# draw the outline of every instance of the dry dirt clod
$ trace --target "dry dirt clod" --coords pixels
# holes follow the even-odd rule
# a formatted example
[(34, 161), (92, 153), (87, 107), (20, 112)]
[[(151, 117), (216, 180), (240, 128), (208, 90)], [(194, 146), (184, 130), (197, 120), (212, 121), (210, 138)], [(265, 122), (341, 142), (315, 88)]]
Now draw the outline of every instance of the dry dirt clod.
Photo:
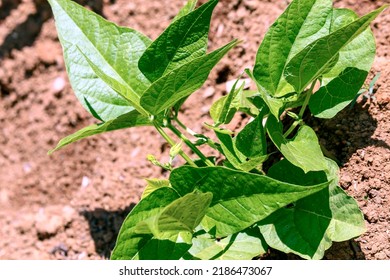
[(35, 226), (38, 235), (40, 239), (44, 239), (49, 238), (58, 234), (61, 230), (72, 222), (76, 215), (76, 211), (72, 207), (68, 206), (61, 207), (59, 206), (48, 206), (50, 207), (38, 209), (39, 210), (35, 217)]
[(35, 225), (37, 232), (41, 239), (49, 238), (50, 237), (56, 235), (61, 228), (64, 223), (63, 219), (61, 216), (55, 215), (51, 216), (44, 213), (38, 213), (36, 217), (35, 224)]

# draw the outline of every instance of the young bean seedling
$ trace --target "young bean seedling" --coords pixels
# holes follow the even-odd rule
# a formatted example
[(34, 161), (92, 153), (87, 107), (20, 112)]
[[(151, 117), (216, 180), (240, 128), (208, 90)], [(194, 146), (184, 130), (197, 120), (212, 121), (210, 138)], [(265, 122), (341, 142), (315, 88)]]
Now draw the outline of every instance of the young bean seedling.
[[(211, 0), (196, 8), (197, 0), (189, 0), (165, 31), (154, 41), (134, 29), (119, 26), (69, 0), (49, 0), (53, 11), (71, 85), (80, 102), (99, 122), (62, 139), (50, 153), (78, 140), (100, 133), (139, 126), (153, 126), (171, 147), (170, 162), (163, 164), (153, 157), (149, 157), (152, 162), (171, 171), (168, 179), (149, 179), (141, 200), (130, 212), (122, 226), (111, 259), (252, 259), (265, 253), (268, 247), (309, 259), (321, 259), (333, 241), (344, 241), (360, 235), (365, 231), (363, 216), (356, 202), (338, 186), (338, 164), (324, 156), (315, 131), (305, 123), (304, 114), (308, 109), (311, 115), (318, 118), (332, 118), (355, 99), (369, 72), (375, 56), (375, 41), (369, 25), (387, 6), (382, 7), (359, 18), (352, 10), (333, 8), (331, 0), (293, 0), (284, 12), (269, 29), (258, 50), (253, 69), (247, 69), (246, 73), (256, 85), (257, 90), (245, 90), (242, 82), (236, 82), (229, 93), (215, 102), (209, 110), (214, 123), (206, 125), (215, 135), (214, 141), (205, 135), (195, 133), (180, 120), (180, 107), (190, 95), (202, 87), (212, 69), (240, 41), (234, 40), (211, 52), (207, 51), (209, 26), (212, 14), (219, 0)], [(253, 120), (237, 132), (225, 129), (236, 113), (247, 115)], [(221, 154), (217, 165), (215, 158), (204, 154), (202, 146), (209, 146)], [(176, 155), (182, 157), (187, 164), (173, 169), (171, 162)], [(193, 152), (193, 156), (185, 152), (182, 146), (186, 146)]]

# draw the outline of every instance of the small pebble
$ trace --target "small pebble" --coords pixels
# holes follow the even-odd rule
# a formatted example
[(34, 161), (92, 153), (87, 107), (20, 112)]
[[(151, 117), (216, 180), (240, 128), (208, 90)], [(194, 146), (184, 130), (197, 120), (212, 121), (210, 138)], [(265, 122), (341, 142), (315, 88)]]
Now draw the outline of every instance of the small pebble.
[(375, 254), (375, 259), (379, 260), (383, 260), (387, 259), (387, 257), (386, 253), (382, 252), (378, 252), (380, 253)]
[(85, 176), (83, 176), (81, 186), (82, 189), (86, 188), (90, 184), (90, 180), (89, 177)]
[(53, 89), (54, 93), (58, 93), (62, 91), (65, 87), (66, 83), (65, 79), (62, 77), (57, 77), (54, 81), (52, 85), (52, 91)]
[(207, 87), (203, 93), (203, 97), (206, 98), (212, 97), (215, 93), (215, 88), (213, 87)]

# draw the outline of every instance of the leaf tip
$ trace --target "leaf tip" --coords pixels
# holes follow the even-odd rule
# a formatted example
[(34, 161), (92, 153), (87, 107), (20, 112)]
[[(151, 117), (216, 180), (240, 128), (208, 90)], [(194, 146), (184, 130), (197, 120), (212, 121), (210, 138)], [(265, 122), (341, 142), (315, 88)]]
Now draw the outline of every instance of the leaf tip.
[(59, 149), (57, 148), (59, 147), (54, 147), (56, 148), (50, 149), (47, 153), (47, 155), (50, 156)]

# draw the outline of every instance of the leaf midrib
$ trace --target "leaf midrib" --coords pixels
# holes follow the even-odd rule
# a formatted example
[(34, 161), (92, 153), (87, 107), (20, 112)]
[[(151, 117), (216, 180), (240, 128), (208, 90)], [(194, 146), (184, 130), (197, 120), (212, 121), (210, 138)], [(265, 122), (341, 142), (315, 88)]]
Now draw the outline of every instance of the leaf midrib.
[[(199, 19), (201, 17), (202, 17), (205, 12), (209, 10), (208, 9), (204, 9), (204, 10), (196, 19), (190, 26), (187, 31), (181, 39), (179, 44), (178, 44), (177, 48), (175, 48), (174, 54), (172, 58), (172, 59), (170, 59), (168, 63), (164, 69), (163, 73), (161, 77), (165, 76), (166, 75), (166, 71), (173, 62), (173, 59), (176, 55), (179, 48), (180, 49), (181, 46), (183, 41), (184, 41), (188, 34), (195, 24)], [(195, 10), (189, 13), (190, 14), (196, 11)], [(179, 21), (184, 17), (180, 18), (177, 20)], [(210, 3), (209, 5), (211, 5)], [(205, 36), (204, 34), (203, 36)], [(203, 38), (202, 36), (201, 38)], [(207, 36), (207, 33), (206, 34)]]
[[(149, 90), (149, 89), (153, 88), (153, 92), (157, 91), (155, 87), (161, 80), (168, 77), (172, 72), (177, 71), (177, 73), (186, 67), (188, 68), (193, 62), (194, 64), (198, 61), (200, 61), (206, 57), (212, 55), (217, 55), (222, 52), (226, 51), (226, 49), (230, 49), (236, 45), (238, 41), (234, 40), (229, 43), (221, 48), (205, 55), (194, 59), (179, 67), (175, 69), (171, 72), (161, 77), (154, 82), (149, 88), (145, 90), (141, 97), (141, 100)], [(161, 109), (157, 112), (158, 107), (167, 107), (162, 105), (170, 104), (171, 97), (175, 95), (179, 95), (182, 91), (183, 86), (187, 83), (188, 80), (191, 80), (192, 76), (199, 73), (199, 69), (203, 67), (203, 64), (202, 66), (191, 72), (188, 77), (188, 71), (186, 71), (186, 78), (180, 87), (176, 90), (174, 90), (174, 94), (165, 99), (166, 95), (157, 94), (159, 95), (156, 98), (154, 94), (151, 96), (153, 99), (153, 111), (155, 112), (157, 111), (156, 115), (162, 111)], [(198, 87), (195, 84), (188, 88)], [(163, 89), (165, 89), (166, 83), (164, 81)], [(164, 102), (162, 103), (160, 102), (164, 96)], [(148, 110), (149, 112), (152, 110)]]
[[(127, 83), (119, 72), (115, 69), (113, 67), (106, 59), (102, 54), (90, 40), (89, 38), (80, 26), (74, 19), (71, 15), (69, 15), (65, 9), (57, 1), (57, 4), (67, 17), (71, 19), (74, 24), (78, 27), (79, 31), (87, 40), (84, 40), (84, 42), (88, 42), (88, 43), (96, 52), (102, 59), (108, 67), (109, 68), (121, 78), (120, 82), (125, 84), (132, 94), (135, 94), (139, 99), (141, 95), (140, 95)], [(122, 33), (123, 35), (121, 28), (118, 29), (119, 33), (119, 37)], [(132, 103), (136, 101), (133, 100), (129, 100), (129, 98), (125, 98)], [(101, 20), (106, 21), (104, 18), (100, 17), (100, 18)], [(78, 47), (76, 48), (80, 48), (81, 46), (73, 44), (74, 45)], [(99, 17), (97, 14), (98, 18), (99, 18)]]
[[(302, 31), (302, 27), (304, 26), (307, 21), (307, 19), (312, 12), (314, 5), (315, 7), (316, 2), (314, 2), (310, 9), (310, 10), (302, 23), (296, 36), (295, 37), (293, 42), (291, 42), (291, 47), (287, 56), (282, 70), (278, 79), (278, 83), (276, 88), (273, 89), (275, 93), (279, 87), (281, 82), (284, 77), (283, 72), (284, 74), (287, 65), (291, 59), (292, 58), (288, 59), (291, 55), (294, 44), (297, 40)], [(285, 33), (286, 35), (288, 30), (287, 27), (287, 20), (289, 16), (290, 10), (289, 8), (286, 12), (286, 20), (285, 28)], [(270, 76), (272, 83), (272, 87), (274, 87), (274, 80), (271, 74)], [(268, 56), (269, 60), (269, 62), (268, 60), (269, 65), (273, 65), (271, 60), (270, 55)], [(271, 39), (273, 39), (274, 33), (275, 32), (272, 32)], [(324, 24), (325, 26), (326, 22), (326, 20)]]
[[(320, 76), (320, 75), (327, 66), (330, 61), (336, 56), (337, 56), (341, 49), (343, 48), (351, 42), (357, 35), (355, 34), (359, 34), (362, 33), (361, 29), (367, 29), (369, 25), (365, 25), (372, 21), (371, 18), (374, 16), (374, 18), (377, 17), (372, 14), (371, 15), (371, 16), (363, 22), (363, 24), (354, 32), (353, 33), (349, 40), (348, 40), (343, 44), (339, 47), (337, 49), (333, 56), (330, 57), (328, 61), (313, 74), (314, 79)], [(364, 17), (370, 15), (368, 14), (358, 19), (331, 33), (324, 37), (322, 37), (313, 42), (313, 45), (312, 45), (310, 50), (308, 50), (304, 57), (300, 62), (299, 67), (299, 74), (301, 78), (302, 77), (302, 73), (305, 72), (303, 68), (303, 62), (305, 59), (307, 55), (311, 54), (311, 49), (312, 49), (317, 46), (318, 42), (322, 41), (320, 40), (325, 40), (326, 37), (329, 37), (338, 32), (342, 29), (345, 29), (356, 23), (356, 22), (360, 20)], [(299, 90), (302, 91), (310, 84), (310, 81), (308, 82), (303, 86), (302, 85), (302, 80), (300, 77), (299, 81)], [(327, 44), (329, 43), (328, 39), (327, 41), (326, 40)], [(327, 48), (327, 51), (329, 51), (329, 48)], [(302, 50), (303, 52), (306, 48)], [(361, 27), (366, 26), (363, 28)]]

